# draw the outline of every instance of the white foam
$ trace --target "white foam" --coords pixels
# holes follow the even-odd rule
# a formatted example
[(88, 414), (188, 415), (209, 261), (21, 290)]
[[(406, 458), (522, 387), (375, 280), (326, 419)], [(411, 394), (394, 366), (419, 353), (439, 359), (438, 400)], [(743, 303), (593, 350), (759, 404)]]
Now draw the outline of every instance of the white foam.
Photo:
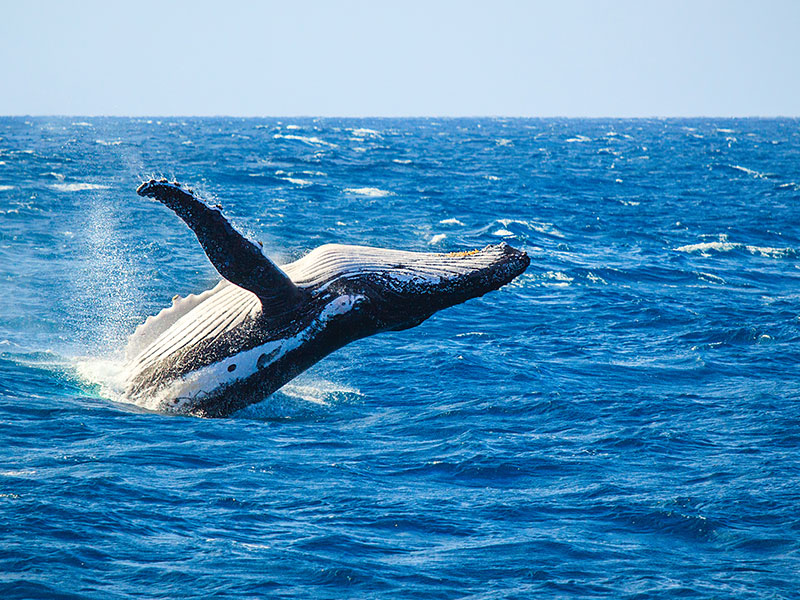
[(459, 220), (455, 218), (449, 218), (438, 221), (440, 224), (449, 225), (457, 225), (464, 226), (465, 224)]
[(130, 402), (125, 399), (124, 390), (125, 369), (122, 361), (118, 360), (85, 357), (77, 359), (76, 366), (79, 377), (87, 382), (98, 386), (102, 396), (118, 402)]
[(0, 185), (0, 191), (7, 191), (11, 190), (15, 188), (15, 186), (11, 185)]
[(296, 185), (303, 186), (308, 186), (313, 184), (313, 182), (309, 180), (298, 178), (288, 177), (284, 177), (283, 180)]
[(406, 164), (411, 164), (412, 161), (409, 159), (393, 159), (393, 162), (399, 164), (408, 165)]
[(739, 165), (727, 165), (733, 169), (739, 171), (760, 179), (764, 179), (768, 178), (767, 174), (762, 173)]
[(496, 140), (495, 139), (496, 145), (501, 146), (512, 146), (513, 144), (512, 140), (504, 138), (500, 138)]
[(513, 223), (519, 224), (538, 232), (560, 238), (565, 238), (564, 234), (554, 227), (552, 223), (512, 219), (499, 219), (498, 222), (502, 224), (504, 228)]
[(513, 232), (510, 231), (506, 229), (498, 229), (492, 233), (492, 235), (497, 236), (505, 237), (510, 236), (514, 236)]
[(591, 272), (589, 272), (586, 276), (591, 282), (604, 285), (608, 285), (607, 281)]
[(372, 187), (363, 187), (361, 188), (345, 188), (344, 192), (370, 197), (385, 197), (393, 195), (393, 193), (389, 191), (382, 190), (378, 188)]
[(431, 237), (431, 239), (429, 240), (428, 244), (432, 245), (437, 244), (442, 241), (447, 237), (446, 234), (440, 233), (442, 234), (437, 234)]
[(557, 287), (565, 287), (575, 280), (562, 272), (558, 271), (548, 271), (541, 275), (542, 279), (547, 280), (546, 285)]
[(381, 137), (380, 133), (374, 130), (366, 128), (359, 128), (351, 130), (351, 134), (355, 137), (363, 138), (366, 137)]
[(588, 142), (592, 141), (591, 138), (583, 135), (576, 135), (576, 136), (566, 139), (565, 142), (570, 143), (581, 143)]
[(51, 184), (52, 188), (62, 192), (69, 192), (91, 190), (100, 190), (109, 189), (109, 186), (99, 184), (85, 183), (59, 183), (57, 184)]
[(753, 255), (758, 255), (767, 258), (784, 258), (788, 256), (793, 256), (797, 253), (792, 247), (781, 248), (765, 247), (725, 241), (726, 240), (707, 242), (686, 245), (676, 248), (675, 251), (687, 253), (698, 253), (704, 256), (709, 256), (713, 253), (724, 253), (739, 249), (744, 250)]
[(334, 147), (338, 147), (336, 144), (326, 141), (314, 136), (302, 136), (290, 134), (276, 134), (272, 137), (275, 139), (282, 139), (300, 141), (312, 145)]
[(100, 145), (107, 146), (114, 146), (123, 144), (122, 140), (108, 141), (100, 139), (96, 139), (95, 142)]
[(708, 256), (710, 251), (721, 252), (727, 252), (741, 246), (739, 244), (723, 241), (717, 241), (713, 242), (705, 242), (694, 244), (685, 245), (674, 249), (679, 252), (690, 253), (694, 253), (698, 252)]

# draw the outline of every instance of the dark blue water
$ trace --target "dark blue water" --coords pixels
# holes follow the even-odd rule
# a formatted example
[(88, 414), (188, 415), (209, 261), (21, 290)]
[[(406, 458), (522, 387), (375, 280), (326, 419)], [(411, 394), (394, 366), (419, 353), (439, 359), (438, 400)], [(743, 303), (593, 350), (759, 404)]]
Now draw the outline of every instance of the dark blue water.
[[(793, 598), (800, 586), (800, 120), (535, 120), (15, 119), (0, 119), (0, 598), (671, 598)], [(222, 421), (159, 415), (119, 401), (101, 383), (137, 323), (169, 304), (171, 296), (209, 288), (218, 278), (190, 231), (169, 210), (134, 195), (140, 179), (154, 175), (175, 177), (221, 203), (234, 222), (284, 263), (327, 241), (421, 250), (465, 250), (504, 240), (533, 257), (528, 272), (504, 289), (438, 314), (417, 328), (362, 340), (337, 352), (263, 403)]]

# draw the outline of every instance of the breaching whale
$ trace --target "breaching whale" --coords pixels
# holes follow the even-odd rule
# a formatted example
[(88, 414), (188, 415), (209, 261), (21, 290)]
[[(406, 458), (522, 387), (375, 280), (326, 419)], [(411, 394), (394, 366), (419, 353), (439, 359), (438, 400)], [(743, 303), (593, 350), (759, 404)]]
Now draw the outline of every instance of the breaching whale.
[(138, 195), (154, 198), (176, 213), (196, 235), (207, 256), (223, 279), (213, 289), (183, 298), (176, 297), (171, 305), (138, 327), (127, 343), (124, 386), (127, 399), (136, 402), (159, 397), (161, 410), (207, 417), (223, 417), (252, 403), (259, 402), (330, 353), (352, 341), (381, 332), (403, 330), (419, 324), (437, 311), (497, 289), (516, 278), (530, 263), (528, 255), (503, 243), (478, 250), (445, 254), (415, 252), (350, 245), (328, 244), (318, 247), (295, 262), (279, 267), (263, 254), (259, 246), (245, 238), (226, 220), (218, 206), (211, 206), (177, 182), (148, 180), (138, 188)]

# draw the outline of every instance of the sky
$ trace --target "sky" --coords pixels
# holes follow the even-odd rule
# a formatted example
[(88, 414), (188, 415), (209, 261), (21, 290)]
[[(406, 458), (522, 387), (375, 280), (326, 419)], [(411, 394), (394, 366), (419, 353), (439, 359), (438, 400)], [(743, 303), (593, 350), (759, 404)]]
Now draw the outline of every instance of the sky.
[(76, 2), (0, 0), (0, 115), (263, 116), (521, 116), (525, 117), (800, 116), (800, 0), (674, 0), (670, 1), (538, 0), (262, 1), (83, 0)]

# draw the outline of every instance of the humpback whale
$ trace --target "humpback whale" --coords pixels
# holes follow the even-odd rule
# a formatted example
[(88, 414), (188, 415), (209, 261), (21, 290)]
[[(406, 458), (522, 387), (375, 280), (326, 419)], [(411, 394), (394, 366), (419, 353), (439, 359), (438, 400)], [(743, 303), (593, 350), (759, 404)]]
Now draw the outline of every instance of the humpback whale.
[(502, 243), (477, 250), (440, 254), (336, 244), (321, 245), (296, 261), (280, 267), (262, 253), (260, 247), (239, 233), (222, 214), (220, 205), (211, 206), (179, 182), (148, 180), (137, 189), (139, 195), (155, 199), (176, 213), (192, 230), (222, 280), (212, 289), (184, 298), (174, 297), (172, 305), (141, 324), (130, 338), (126, 350), (124, 393), (134, 403), (158, 397), (160, 410), (206, 417), (223, 417), (263, 399), (333, 351), (357, 339), (385, 331), (397, 331), (416, 326), (436, 312), (502, 287), (523, 272), (531, 262), (526, 253)]

